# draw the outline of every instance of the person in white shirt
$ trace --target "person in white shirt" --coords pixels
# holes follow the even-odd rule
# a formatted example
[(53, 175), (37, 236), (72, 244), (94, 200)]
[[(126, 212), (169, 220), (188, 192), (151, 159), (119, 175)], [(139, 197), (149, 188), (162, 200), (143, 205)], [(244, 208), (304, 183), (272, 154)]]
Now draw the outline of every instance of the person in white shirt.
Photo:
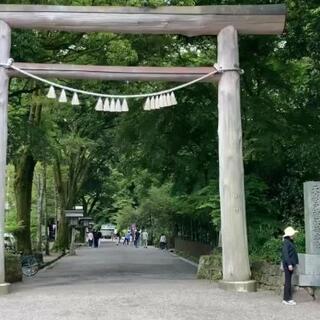
[(148, 246), (148, 232), (145, 230), (144, 230), (141, 235), (142, 243), (142, 244), (144, 247), (145, 248), (149, 247)]
[(167, 241), (166, 240), (166, 236), (163, 234), (161, 234), (160, 241), (160, 249), (163, 250), (166, 248)]
[(93, 242), (94, 237), (92, 232), (90, 231), (87, 236), (88, 242), (89, 247), (92, 248)]

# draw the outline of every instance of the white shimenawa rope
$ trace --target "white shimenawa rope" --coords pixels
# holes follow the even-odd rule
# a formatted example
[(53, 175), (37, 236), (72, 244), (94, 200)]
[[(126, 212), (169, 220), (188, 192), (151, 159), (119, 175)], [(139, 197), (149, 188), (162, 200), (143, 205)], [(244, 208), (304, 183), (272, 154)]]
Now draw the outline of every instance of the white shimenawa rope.
[[(7, 64), (0, 64), (0, 66), (8, 69), (10, 68), (22, 74), (51, 86), (49, 91), (53, 95), (49, 98), (55, 98), (54, 88), (60, 88), (62, 91), (60, 97), (60, 102), (67, 102), (65, 91), (72, 92), (75, 94), (80, 94), (98, 97), (99, 99), (96, 108), (97, 111), (128, 111), (126, 99), (135, 98), (148, 98), (145, 105), (145, 110), (152, 110), (177, 104), (173, 92), (181, 89), (203, 80), (215, 74), (222, 73), (226, 71), (237, 71), (241, 73), (243, 72), (242, 70), (237, 68), (233, 69), (225, 69), (219, 68), (215, 65), (215, 69), (211, 72), (191, 81), (169, 89), (151, 93), (123, 95), (105, 94), (77, 89), (59, 84), (48, 80), (21, 69), (13, 64), (14, 60), (10, 58)], [(120, 99), (122, 99), (126, 110), (121, 110), (117, 104), (120, 104)], [(79, 104), (78, 96), (73, 97), (74, 104)], [(106, 98), (105, 104), (102, 103), (102, 98)], [(112, 99), (110, 104), (108, 99)], [(111, 104), (111, 109), (108, 108)]]

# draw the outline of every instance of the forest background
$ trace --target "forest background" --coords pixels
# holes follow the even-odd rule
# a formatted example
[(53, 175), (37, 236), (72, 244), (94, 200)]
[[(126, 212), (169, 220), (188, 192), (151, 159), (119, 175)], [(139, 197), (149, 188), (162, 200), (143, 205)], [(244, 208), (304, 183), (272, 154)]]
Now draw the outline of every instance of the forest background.
[[(170, 238), (176, 236), (217, 246), (220, 226), (220, 218), (218, 184), (217, 88), (211, 84), (196, 84), (177, 92), (178, 106), (150, 112), (142, 111), (142, 101), (130, 101), (130, 112), (123, 114), (96, 112), (94, 99), (80, 96), (81, 105), (60, 104), (45, 97), (48, 88), (30, 79), (12, 79), (10, 83), (9, 134), (6, 229), (16, 235), (19, 249), (27, 253), (40, 247), (44, 226), (59, 219), (59, 230), (55, 248), (67, 249), (69, 232), (63, 211), (77, 205), (84, 205), (85, 215), (93, 217), (96, 225), (112, 222), (121, 230), (126, 230), (131, 223), (147, 229), (154, 240), (163, 232)], [(152, 6), (171, 5), (256, 4), (285, 3), (288, 9), (285, 34), (278, 36), (240, 36), (240, 65), (245, 72), (241, 79), (241, 100), (247, 219), (250, 253), (272, 261), (276, 255), (283, 227), (290, 224), (302, 231), (298, 240), (299, 250), (303, 251), (303, 181), (320, 180), (320, 9), (318, 0), (257, 1), (173, 0), (113, 0), (72, 0), (26, 1), (2, 0), (1, 4), (20, 4)], [(212, 66), (216, 61), (216, 38), (207, 36), (192, 38), (175, 35), (133, 35), (102, 33), (74, 33), (13, 30), (12, 57), (18, 62), (69, 63), (77, 64), (138, 66)], [(151, 82), (65, 81), (60, 79), (60, 83), (83, 89), (106, 93), (144, 93), (172, 87), (173, 83)]]

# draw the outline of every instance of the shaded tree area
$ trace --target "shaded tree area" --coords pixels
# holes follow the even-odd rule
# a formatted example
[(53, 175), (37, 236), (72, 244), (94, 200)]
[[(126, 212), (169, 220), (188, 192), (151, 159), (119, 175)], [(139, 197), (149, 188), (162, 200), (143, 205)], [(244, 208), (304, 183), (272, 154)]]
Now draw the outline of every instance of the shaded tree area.
[[(64, 210), (82, 203), (86, 214), (92, 216), (97, 224), (115, 221), (120, 229), (126, 229), (132, 222), (149, 229), (156, 240), (161, 232), (217, 245), (220, 220), (218, 185), (217, 89), (211, 84), (197, 84), (177, 92), (178, 106), (150, 112), (143, 112), (141, 99), (129, 101), (130, 112), (123, 114), (98, 113), (94, 111), (96, 100), (81, 96), (81, 106), (62, 105), (44, 98), (47, 88), (33, 81), (13, 79), (11, 83), (9, 125), (9, 161), (15, 165), (15, 181), (17, 229), (18, 240), (25, 252), (31, 251), (30, 230), (30, 214), (32, 210), (32, 184), (33, 170), (37, 162), (47, 163), (55, 192), (47, 196), (50, 204), (56, 198), (59, 221), (58, 248), (68, 248), (68, 228), (65, 222)], [(281, 233), (282, 227), (289, 223), (303, 228), (303, 181), (319, 179), (319, 140), (320, 28), (320, 12), (318, 1), (287, 0), (288, 14), (285, 33), (280, 36), (240, 36), (240, 63), (245, 72), (241, 79), (241, 93), (246, 199), (250, 251), (256, 253)], [(216, 39), (212, 37), (189, 38), (176, 35), (124, 35), (105, 33), (84, 34), (78, 33), (20, 31), (13, 32), (13, 58), (18, 61), (111, 65), (148, 66), (212, 66), (216, 59)], [(161, 90), (175, 85), (161, 82), (58, 81), (77, 88), (105, 93), (141, 93)], [(171, 5), (262, 4), (266, 1), (187, 1), (170, 1)], [(37, 1), (37, 4), (92, 5), (90, 0), (74, 1)], [(141, 1), (95, 1), (93, 5), (141, 5)], [(142, 2), (147, 6), (163, 5), (168, 1), (155, 0)]]

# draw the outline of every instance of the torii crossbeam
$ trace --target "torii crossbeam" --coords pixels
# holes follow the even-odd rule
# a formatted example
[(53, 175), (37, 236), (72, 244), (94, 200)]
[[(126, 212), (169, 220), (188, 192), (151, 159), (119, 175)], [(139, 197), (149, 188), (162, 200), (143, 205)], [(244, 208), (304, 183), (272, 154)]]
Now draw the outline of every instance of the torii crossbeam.
[[(218, 68), (229, 70), (209, 80), (219, 80), (218, 99), (219, 121), (218, 129), (219, 141), (219, 158), (221, 222), (223, 257), (223, 280), (220, 284), (222, 288), (243, 291), (255, 291), (255, 282), (250, 279), (245, 208), (244, 178), (242, 148), (242, 136), (240, 102), (240, 74), (235, 70), (239, 67), (238, 34), (276, 35), (283, 33), (286, 16), (286, 9), (284, 5), (251, 5), (184, 7), (137, 8), (133, 7), (86, 7), (22, 5), (0, 5), (0, 64), (6, 64), (10, 58), (11, 36), (11, 28), (47, 30), (60, 30), (72, 32), (94, 32), (99, 31), (119, 33), (178, 34), (187, 36), (218, 35)], [(5, 283), (4, 262), (4, 240), (5, 176), (6, 164), (8, 91), (9, 77), (17, 75), (11, 70), (0, 67), (0, 294), (8, 292), (9, 285)], [(120, 77), (118, 73), (106, 71), (109, 67), (64, 67), (45, 65), (26, 64), (21, 67), (32, 69), (39, 74), (47, 72), (56, 77), (72, 77), (86, 79), (93, 78), (108, 79)], [(135, 80), (149, 80), (184, 81), (200, 75), (205, 70), (195, 69), (165, 69), (149, 70), (148, 76), (139, 69), (131, 70), (120, 67), (123, 71), (120, 79)]]

